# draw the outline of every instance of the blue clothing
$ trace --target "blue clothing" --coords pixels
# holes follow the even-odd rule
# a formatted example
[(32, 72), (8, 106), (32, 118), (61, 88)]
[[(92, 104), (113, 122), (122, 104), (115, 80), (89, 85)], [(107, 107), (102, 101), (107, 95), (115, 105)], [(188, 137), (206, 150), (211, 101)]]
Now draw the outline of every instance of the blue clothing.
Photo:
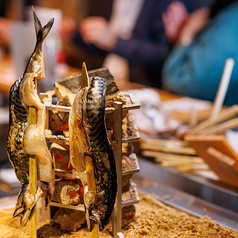
[[(165, 35), (161, 16), (171, 2), (173, 0), (145, 0), (144, 4), (130, 39), (125, 40), (120, 38), (118, 39), (114, 48), (110, 53), (114, 53), (127, 59), (129, 63), (130, 81), (135, 82), (154, 87), (161, 87), (161, 73), (162, 65), (169, 52), (169, 46)], [(76, 44), (91, 51), (99, 53), (99, 54), (104, 52), (100, 50), (93, 45), (85, 45), (78, 31), (74, 40)], [(187, 7), (190, 12), (192, 10), (192, 6), (189, 0), (181, 0)]]
[(238, 104), (238, 41), (238, 3), (237, 2), (228, 6), (219, 12), (189, 46), (176, 46), (171, 53), (164, 64), (163, 73), (163, 87), (168, 90), (178, 94), (213, 101), (215, 97), (221, 78), (226, 58), (233, 58), (235, 62), (224, 104), (230, 106), (234, 104)]

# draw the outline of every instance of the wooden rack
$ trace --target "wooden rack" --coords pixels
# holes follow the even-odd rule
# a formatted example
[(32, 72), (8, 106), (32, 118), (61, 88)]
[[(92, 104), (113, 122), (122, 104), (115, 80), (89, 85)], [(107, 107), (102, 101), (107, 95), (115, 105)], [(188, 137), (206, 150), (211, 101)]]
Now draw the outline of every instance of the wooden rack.
[[(123, 93), (130, 103), (128, 105), (124, 105), (120, 102), (114, 102), (112, 107), (107, 107), (104, 113), (113, 113), (113, 135), (110, 141), (113, 146), (113, 149), (117, 167), (118, 190), (115, 203), (114, 210), (112, 214), (112, 227), (113, 237), (124, 237), (121, 231), (122, 212), (122, 208), (139, 202), (139, 198), (136, 186), (134, 183), (131, 183), (130, 194), (130, 199), (126, 200), (122, 200), (122, 176), (132, 175), (139, 172), (140, 168), (139, 166), (130, 171), (122, 172), (122, 143), (125, 143), (137, 141), (140, 139), (139, 133), (136, 127), (133, 124), (132, 136), (126, 138), (122, 138), (122, 112), (140, 108), (140, 105), (133, 94)], [(69, 112), (71, 107), (52, 105), (45, 105), (46, 109), (47, 123), (49, 123), (49, 110), (59, 111), (64, 112)], [(50, 206), (72, 209), (77, 210), (84, 211), (84, 205), (80, 204), (76, 206), (72, 205), (66, 205), (59, 203), (55, 202), (51, 202)], [(69, 145), (69, 138), (64, 138), (58, 139), (52, 136), (46, 136), (46, 141)], [(55, 171), (56, 175), (63, 176), (78, 178), (79, 180), (79, 176), (67, 171), (56, 169)], [(43, 219), (50, 219), (50, 208), (46, 212), (43, 208), (41, 212)], [(49, 124), (46, 124), (46, 128), (49, 129)]]

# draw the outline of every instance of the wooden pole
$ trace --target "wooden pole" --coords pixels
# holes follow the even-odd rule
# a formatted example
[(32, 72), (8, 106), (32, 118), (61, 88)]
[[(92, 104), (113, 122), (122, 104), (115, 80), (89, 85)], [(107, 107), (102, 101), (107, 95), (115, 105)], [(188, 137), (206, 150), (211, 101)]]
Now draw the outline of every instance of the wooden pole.
[[(30, 155), (29, 158), (29, 190), (33, 193), (35, 194), (37, 191), (37, 157), (34, 155)], [(36, 204), (35, 207), (33, 209), (31, 216), (29, 220), (29, 237), (31, 238), (35, 238), (37, 237), (36, 222)], [(36, 111), (35, 107), (29, 107), (29, 124), (36, 124)]]
[[(93, 159), (88, 156), (86, 156), (86, 166), (87, 176), (88, 190), (96, 192), (95, 178), (94, 174), (94, 170), (92, 160)], [(89, 79), (87, 70), (85, 62), (83, 62), (82, 67), (81, 85), (81, 88), (90, 86), (89, 85)], [(100, 237), (99, 232), (99, 225), (97, 224), (95, 224), (93, 228), (91, 233), (93, 238), (98, 238)]]

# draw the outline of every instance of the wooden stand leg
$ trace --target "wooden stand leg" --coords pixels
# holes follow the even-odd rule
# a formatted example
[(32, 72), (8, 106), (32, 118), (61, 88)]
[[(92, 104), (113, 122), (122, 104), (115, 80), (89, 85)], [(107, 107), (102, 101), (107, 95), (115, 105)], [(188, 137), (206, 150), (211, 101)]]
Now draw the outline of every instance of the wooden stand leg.
[(116, 109), (116, 114), (114, 116), (114, 139), (116, 142), (113, 146), (117, 169), (117, 176), (118, 184), (117, 195), (116, 199), (115, 206), (112, 217), (113, 233), (113, 237), (118, 237), (123, 238), (124, 236), (121, 231), (122, 211), (122, 196), (121, 198), (122, 192), (122, 103), (120, 102), (114, 102), (114, 106), (117, 110)]

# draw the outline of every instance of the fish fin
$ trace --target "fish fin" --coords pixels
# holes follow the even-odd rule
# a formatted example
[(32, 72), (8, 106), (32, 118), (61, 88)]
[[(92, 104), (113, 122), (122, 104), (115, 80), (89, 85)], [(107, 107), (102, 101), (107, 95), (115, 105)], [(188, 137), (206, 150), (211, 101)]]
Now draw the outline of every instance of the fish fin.
[(23, 185), (23, 186), (18, 196), (16, 207), (13, 216), (14, 218), (18, 216), (21, 218), (20, 222), (22, 226), (24, 226), (26, 225), (28, 220), (32, 213), (33, 209), (37, 202), (39, 200), (43, 193), (41, 189), (38, 187), (37, 191), (35, 194), (29, 191), (29, 185)]
[(21, 205), (20, 207), (16, 208), (14, 212), (13, 217), (14, 218), (18, 216), (21, 216), (20, 213), (21, 215), (24, 209)]
[(51, 202), (54, 191), (54, 183), (49, 183), (42, 181), (41, 182), (41, 187), (43, 191), (43, 197), (45, 200), (45, 207), (47, 207), (50, 202)]
[(52, 26), (54, 22), (54, 18), (53, 18), (50, 20), (49, 21), (43, 28), (41, 24), (41, 23), (33, 7), (32, 6), (33, 15), (34, 19), (35, 29), (37, 37), (38, 42), (39, 41), (43, 41), (45, 39), (49, 32), (52, 27)]
[(21, 217), (20, 223), (22, 226), (26, 226), (27, 223), (32, 213), (34, 207), (30, 210), (31, 209), (25, 210), (27, 211), (23, 213)]

